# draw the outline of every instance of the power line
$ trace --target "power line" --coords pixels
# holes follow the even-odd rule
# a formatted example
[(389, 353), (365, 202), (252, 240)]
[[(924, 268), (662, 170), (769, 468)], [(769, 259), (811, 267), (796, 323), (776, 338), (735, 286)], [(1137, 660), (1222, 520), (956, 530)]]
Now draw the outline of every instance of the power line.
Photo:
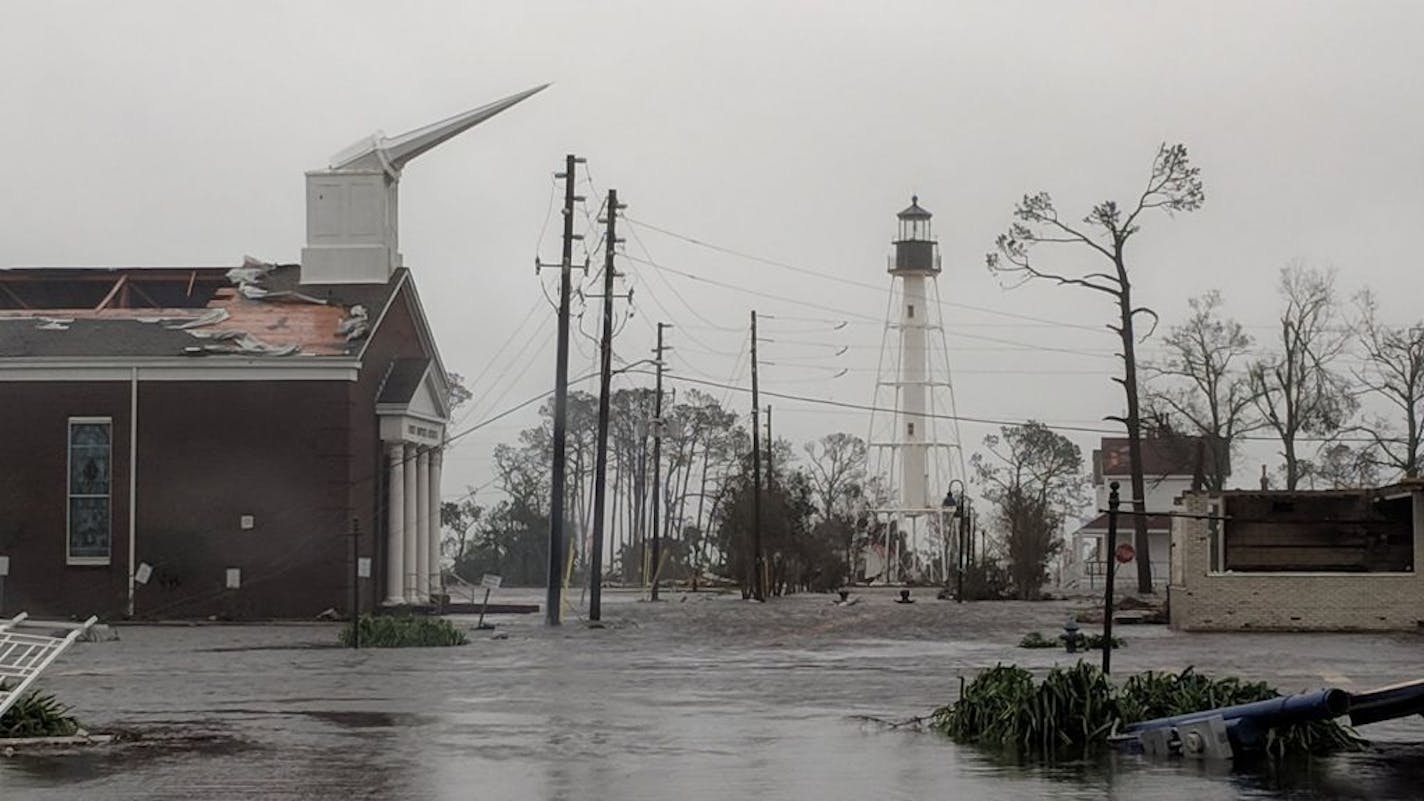
[[(679, 319), (659, 298), (656, 294), (652, 292), (650, 283), (644, 281), (645, 289), (643, 295), (649, 297), (654, 305), (660, 310), (667, 320), (675, 320)], [(688, 333), (686, 338), (710, 354), (729, 357), (734, 355), (733, 353), (716, 349), (709, 345), (703, 340)], [(653, 265), (651, 261), (639, 259), (625, 253), (624, 258), (631, 261)], [(645, 319), (644, 323), (653, 331), (652, 324)], [(685, 306), (692, 307), (679, 296)], [(641, 274), (630, 270), (635, 275)]]
[(542, 224), (535, 248), (536, 254), (541, 249), (547, 229), (548, 223), (551, 218), (558, 189), (558, 182), (554, 179), (550, 179), (550, 194), (546, 209), (546, 214)]
[[(853, 286), (884, 292), (891, 291), (882, 286), (847, 278), (720, 245), (636, 219), (626, 218), (629, 223), (717, 252), (743, 259)], [(953, 323), (945, 326), (949, 336), (977, 337), (953, 332), (953, 328), (966, 326), (987, 327), (1025, 327), (1026, 323), (1044, 326), (1068, 328), (1101, 333), (1102, 327), (1015, 313), (960, 302), (937, 300), (940, 305), (986, 313), (1023, 321), (1018, 323)], [(1065, 349), (1023, 343), (1024, 349), (1051, 350), (1057, 352), (1072, 352), (1081, 355), (1102, 355), (1109, 358), (1119, 358), (1111, 351), (1095, 354), (1087, 350), (1070, 351)], [(651, 265), (683, 276), (739, 291), (748, 290), (685, 273), (656, 264)], [(792, 318), (819, 322), (868, 324), (881, 322), (858, 314), (864, 319), (856, 321), (828, 320), (821, 318)], [(1244, 329), (1279, 330), (1279, 323), (1264, 324), (1243, 324)], [(766, 297), (796, 303), (801, 302), (794, 299), (759, 293)], [(1329, 331), (1349, 333), (1353, 330), (1346, 326), (1328, 328)], [(1368, 363), (1368, 359), (1361, 362), (1344, 359), (1352, 364)]]
[[(732, 332), (741, 331), (739, 327), (724, 326), (715, 323), (700, 313), (693, 305), (689, 303), (667, 279), (659, 273), (659, 277), (679, 301), (699, 320), (709, 329)], [(633, 237), (642, 251), (648, 263), (654, 267), (655, 271), (661, 267), (654, 259), (635, 228), (630, 228)]]
[[(479, 384), (498, 361), (505, 351), (513, 342), (539, 308), (539, 300), (536, 298), (525, 316), (496, 351), (495, 355), (491, 357), (479, 374), (469, 381), (468, 390)], [(473, 410), (473, 405), (456, 423), (462, 423)]]
[[(919, 417), (998, 426), (1018, 426), (1034, 422), (1052, 430), (1090, 433), (1123, 435), (1123, 429), (1044, 423), (1040, 421), (1028, 421), (987, 418), (958, 414), (926, 413), (913, 415)], [(842, 408), (851, 410), (890, 413), (898, 410), (872, 405), (759, 389), (761, 394), (788, 400)], [(718, 381), (705, 380), (673, 375), (673, 379), (688, 383), (705, 385), (738, 392), (751, 393), (750, 388)], [(1373, 437), (1346, 438), (1342, 437), (1305, 437), (1297, 436), (1295, 441), (1314, 442), (1376, 442)], [(1238, 436), (1236, 440), (1272, 442), (1279, 441), (1274, 437)], [(652, 376), (647, 371), (634, 370), (629, 371)]]
[[(534, 353), (540, 353), (547, 345), (552, 333), (541, 339), (541, 335), (549, 324), (552, 318), (544, 317), (534, 331), (519, 350), (490, 383), (488, 389), (472, 400), (470, 409), (466, 412), (465, 417), (473, 413), (508, 376), (515, 369), (527, 366), (526, 354), (532, 346), (536, 346)], [(515, 385), (511, 383), (484, 408), (488, 409), (497, 406)]]
[[(820, 271), (748, 253), (712, 243), (631, 218), (626, 219), (630, 223), (721, 253), (827, 280), (883, 292), (891, 291), (883, 286), (841, 277)], [(975, 305), (957, 302), (937, 301), (942, 305), (1059, 327), (1071, 328), (1101, 332), (1101, 327), (1073, 323), (1028, 315), (1023, 315)]]
[[(707, 278), (674, 268), (661, 265), (626, 254), (627, 259), (696, 281), (763, 298), (785, 302), (879, 323), (884, 322), (865, 314), (828, 306), (810, 301), (765, 292)], [(1030, 343), (1007, 339), (957, 332), (946, 332), (950, 336), (994, 343), (1019, 346), (1026, 350), (1064, 353), (1074, 355), (1113, 359), (1117, 356), (1077, 349), (1073, 349)]]
[[(1090, 375), (1101, 376), (1106, 374), (1101, 370), (1048, 370), (1005, 368), (987, 368), (983, 369), (955, 369), (955, 375), (1023, 375), (1027, 376), (1044, 375)], [(778, 357), (776, 362), (762, 360), (763, 365), (776, 363), (790, 369), (813, 369), (834, 371), (839, 370), (861, 373), (877, 373), (879, 368), (864, 366), (851, 366), (845, 367), (811, 364), (798, 364), (786, 357)]]

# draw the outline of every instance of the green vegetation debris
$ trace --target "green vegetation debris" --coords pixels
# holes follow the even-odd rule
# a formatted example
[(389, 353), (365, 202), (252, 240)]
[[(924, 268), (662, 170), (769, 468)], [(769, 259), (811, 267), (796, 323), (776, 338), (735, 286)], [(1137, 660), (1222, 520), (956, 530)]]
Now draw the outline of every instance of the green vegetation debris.
[[(932, 713), (930, 727), (961, 743), (972, 743), (1042, 759), (1073, 758), (1106, 745), (1109, 736), (1122, 730), (1128, 723), (1272, 698), (1281, 694), (1265, 683), (1248, 683), (1235, 678), (1216, 679), (1196, 673), (1190, 668), (1179, 674), (1149, 672), (1130, 677), (1119, 690), (1094, 664), (1082, 661), (1069, 668), (1053, 668), (1037, 685), (1029, 671), (1015, 666), (998, 665), (986, 670), (966, 684), (961, 677), (961, 699)], [(1269, 733), (1264, 750), (1270, 756), (1317, 754), (1360, 749), (1365, 743), (1349, 728), (1331, 720), (1284, 726)]]
[(80, 724), (69, 712), (69, 708), (58, 701), (53, 695), (31, 690), (0, 717), (0, 738), (61, 737), (73, 736), (79, 732)]
[[(1080, 647), (1089, 650), (1101, 650), (1104, 642), (1103, 635), (1099, 634), (1089, 634), (1084, 636)], [(1115, 649), (1125, 647), (1126, 641), (1118, 636), (1112, 636), (1112, 648)]]
[[(464, 645), (469, 641), (464, 633), (447, 620), (436, 617), (377, 617), (366, 615), (359, 619), (359, 646), (364, 647), (427, 647)], [(352, 645), (352, 625), (348, 623), (340, 632), (339, 641), (343, 646)]]
[[(1020, 641), (1017, 647), (1029, 649), (1060, 648), (1065, 646), (1065, 634), (1053, 639), (1048, 638), (1036, 631), (1027, 634)], [(1101, 650), (1103, 643), (1103, 637), (1099, 634), (1079, 635), (1079, 650)], [(1125, 647), (1126, 643), (1122, 638), (1114, 636), (1111, 643), (1114, 649)]]

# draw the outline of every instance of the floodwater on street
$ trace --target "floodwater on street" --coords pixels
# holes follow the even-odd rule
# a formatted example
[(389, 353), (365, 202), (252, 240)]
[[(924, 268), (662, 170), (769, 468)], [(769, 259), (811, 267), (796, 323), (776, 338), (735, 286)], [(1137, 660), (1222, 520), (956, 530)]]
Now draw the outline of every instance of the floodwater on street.
[[(572, 615), (561, 628), (544, 628), (538, 615), (498, 617), (496, 633), (472, 632), (469, 646), (442, 649), (350, 650), (335, 647), (336, 625), (125, 626), (118, 642), (77, 645), (44, 675), (43, 688), (58, 695), (92, 732), (127, 731), (141, 736), (135, 744), (65, 751), (23, 750), (0, 759), (0, 796), (7, 801), (38, 799), (731, 799), (1194, 799), (1424, 799), (1424, 717), (1364, 727), (1372, 750), (1285, 767), (1239, 771), (1196, 763), (1118, 756), (1054, 767), (1017, 765), (922, 731), (881, 726), (864, 718), (898, 720), (922, 715), (956, 697), (960, 677), (1002, 661), (1043, 669), (1072, 658), (1059, 651), (1027, 651), (1014, 646), (1031, 629), (1053, 636), (1073, 605), (1065, 602), (953, 604), (917, 589), (917, 604), (899, 605), (884, 590), (860, 592), (860, 603), (838, 608), (824, 595), (803, 595), (755, 605), (734, 595), (668, 593), (666, 603), (646, 603), (623, 591), (606, 594), (604, 629), (589, 629)], [(1158, 626), (1122, 627), (1128, 645), (1114, 655), (1115, 672), (1185, 668), (1269, 680), (1287, 692), (1328, 685), (1358, 690), (1424, 676), (1424, 635), (1183, 634)], [(500, 601), (537, 601), (542, 591), (508, 591)]]

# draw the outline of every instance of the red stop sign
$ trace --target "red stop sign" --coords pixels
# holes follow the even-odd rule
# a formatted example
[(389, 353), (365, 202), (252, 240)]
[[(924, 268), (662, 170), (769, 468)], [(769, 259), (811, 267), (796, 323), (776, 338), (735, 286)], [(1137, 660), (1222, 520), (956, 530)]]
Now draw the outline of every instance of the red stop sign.
[(1133, 561), (1135, 557), (1135, 549), (1132, 544), (1124, 542), (1118, 545), (1115, 551), (1115, 558), (1118, 563), (1123, 564)]

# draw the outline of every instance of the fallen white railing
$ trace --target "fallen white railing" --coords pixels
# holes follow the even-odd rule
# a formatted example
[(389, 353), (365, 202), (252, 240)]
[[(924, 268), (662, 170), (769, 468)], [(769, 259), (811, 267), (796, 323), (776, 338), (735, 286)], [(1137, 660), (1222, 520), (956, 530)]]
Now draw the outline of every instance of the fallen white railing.
[[(31, 621), (26, 613), (21, 613), (8, 621), (0, 621), (0, 715), (2, 715), (22, 697), (41, 673), (62, 653), (97, 622), (97, 617), (92, 617), (80, 623), (57, 621)], [(54, 636), (51, 632), (67, 630), (64, 636)]]

